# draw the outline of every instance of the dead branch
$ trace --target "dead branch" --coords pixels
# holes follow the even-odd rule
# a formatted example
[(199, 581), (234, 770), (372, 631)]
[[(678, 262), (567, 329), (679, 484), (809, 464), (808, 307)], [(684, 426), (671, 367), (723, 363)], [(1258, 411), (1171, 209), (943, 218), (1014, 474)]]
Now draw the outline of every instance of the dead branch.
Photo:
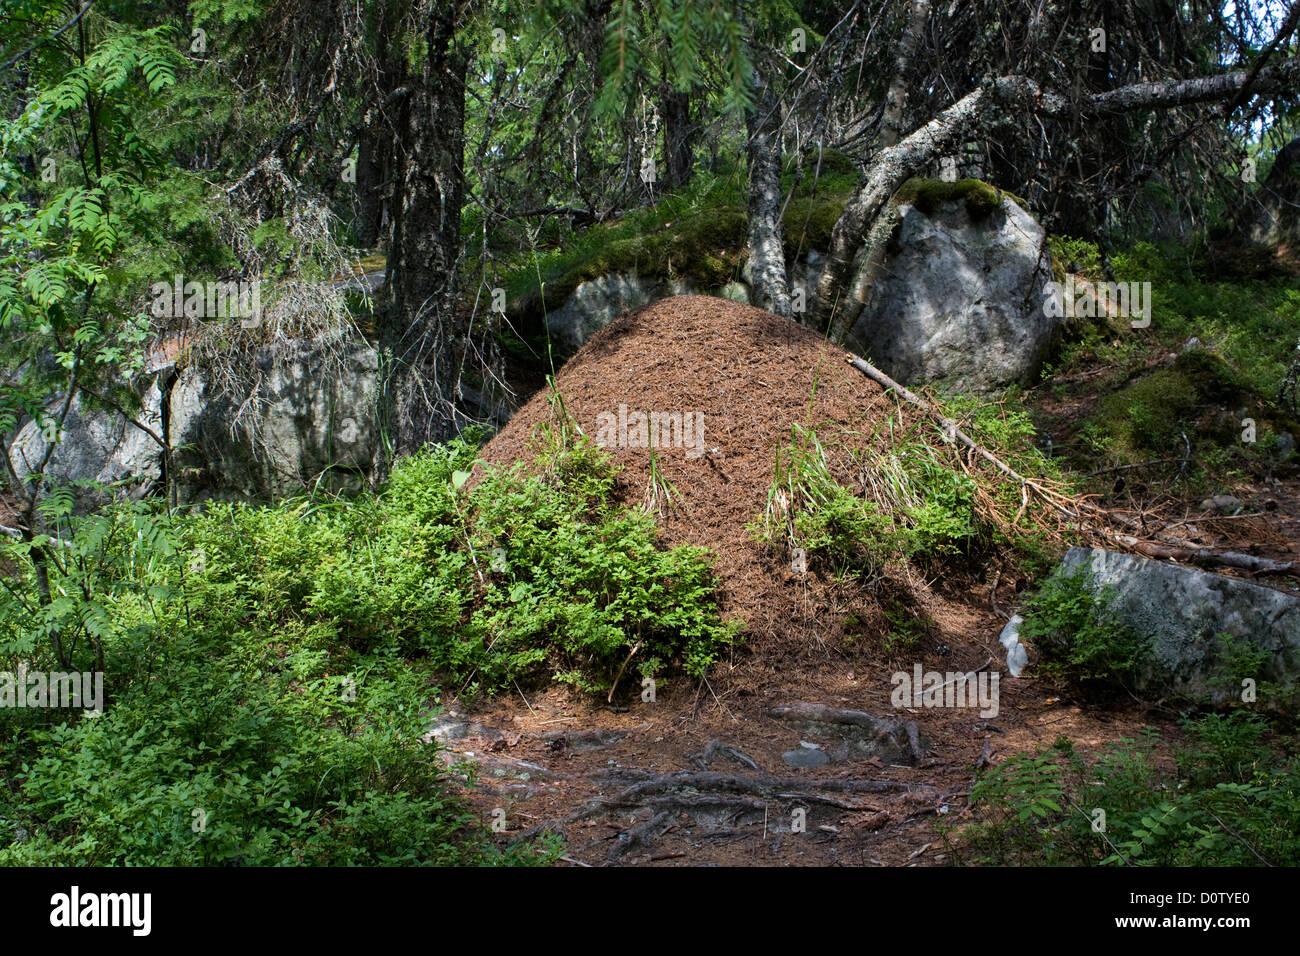
[[(1081, 516), (1076, 503), (1071, 502), (1067, 497), (1046, 487), (1041, 483), (1021, 475), (974, 440), (959, 428), (955, 421), (945, 416), (931, 404), (858, 356), (849, 354), (845, 360), (884, 388), (893, 391), (905, 400), (922, 410), (939, 424), (946, 439), (959, 442), (1007, 476), (1020, 483), (1022, 489), (1032, 493), (1055, 510), (1073, 520), (1079, 520)], [(1075, 507), (1066, 507), (1069, 502)]]
[[(1300, 577), (1300, 565), (1295, 562), (1280, 562), (1245, 554), (1201, 548), (1187, 548), (1175, 539), (1148, 530), (1143, 522), (1119, 512), (1101, 508), (1088, 502), (1071, 498), (1017, 472), (967, 435), (937, 408), (861, 358), (850, 354), (846, 360), (874, 381), (920, 409), (940, 425), (947, 439), (960, 443), (997, 468), (1000, 472), (1021, 484), (1022, 492), (1032, 493), (1059, 513), (1079, 522), (1079, 531), (1090, 530), (1111, 544), (1150, 558), (1173, 560), (1208, 567), (1234, 568), (1254, 575), (1279, 574)], [(1156, 541), (1114, 531), (1114, 525), (1161, 540)], [(1186, 456), (1182, 461), (1184, 469), (1188, 461)]]
[(1272, 574), (1287, 575), (1300, 578), (1300, 565), (1296, 562), (1282, 562), (1237, 552), (1171, 546), (1127, 536), (1115, 536), (1118, 540), (1134, 552), (1150, 558), (1172, 560), (1207, 567), (1224, 567), (1245, 571), (1252, 575)]

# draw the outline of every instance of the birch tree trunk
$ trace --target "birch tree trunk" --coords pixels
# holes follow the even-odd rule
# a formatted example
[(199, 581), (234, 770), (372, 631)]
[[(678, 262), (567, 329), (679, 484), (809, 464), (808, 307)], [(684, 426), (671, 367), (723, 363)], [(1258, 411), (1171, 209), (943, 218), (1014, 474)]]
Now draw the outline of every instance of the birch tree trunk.
[(904, 124), (904, 111), (908, 93), (906, 79), (920, 38), (929, 16), (930, 7), (929, 0), (912, 0), (896, 58), (893, 79), (887, 93), (881, 138), (881, 145), (887, 148), (896, 145), (901, 137)]
[(826, 329), (833, 341), (842, 341), (862, 307), (838, 301), (854, 259), (865, 237), (871, 236), (870, 246), (862, 251), (864, 264), (869, 264), (881, 255), (889, 233), (880, 222), (886, 213), (889, 200), (903, 183), (922, 169), (935, 157), (960, 141), (966, 129), (981, 114), (988, 99), (988, 92), (982, 88), (967, 95), (895, 146), (885, 149), (879, 154), (866, 182), (848, 202), (833, 230), (826, 262), (818, 283), (812, 313), (813, 327)]
[[(912, 0), (895, 61), (894, 74), (887, 94), (880, 141), (883, 148), (896, 146), (904, 128), (904, 113), (908, 94), (907, 77), (920, 38), (929, 16), (930, 6), (928, 0)], [(876, 217), (866, 240), (864, 253), (858, 257), (858, 267), (839, 320), (839, 335), (841, 339), (851, 331), (867, 301), (872, 287), (879, 278), (884, 268), (886, 243), (898, 221), (895, 206), (886, 203), (882, 215)]]
[(748, 267), (756, 306), (789, 318), (791, 310), (789, 286), (784, 251), (783, 227), (781, 221), (781, 188), (780, 115), (779, 104), (765, 81), (756, 76), (756, 102), (747, 119), (750, 176), (748, 214)]

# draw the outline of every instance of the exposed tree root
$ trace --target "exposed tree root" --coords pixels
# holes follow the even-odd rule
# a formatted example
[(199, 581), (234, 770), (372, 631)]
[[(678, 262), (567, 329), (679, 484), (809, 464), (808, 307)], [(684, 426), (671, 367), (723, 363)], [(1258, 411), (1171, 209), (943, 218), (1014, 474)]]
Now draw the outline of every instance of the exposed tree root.
[(752, 757), (736, 748), (722, 743), (721, 739), (715, 738), (710, 740), (701, 753), (692, 755), (692, 759), (700, 771), (707, 771), (709, 765), (714, 759), (725, 758), (742, 765), (757, 772), (761, 772), (762, 768)]
[(712, 772), (685, 771), (655, 777), (633, 785), (614, 797), (603, 800), (608, 805), (635, 805), (643, 798), (653, 794), (674, 791), (720, 792), (749, 794), (768, 797), (778, 797), (793, 792), (802, 795), (809, 788), (830, 792), (857, 793), (914, 792), (919, 788), (907, 784), (891, 781), (833, 780), (812, 780), (804, 778), (783, 778), (764, 776), (744, 777)]
[(673, 814), (667, 810), (661, 810), (651, 818), (624, 831), (607, 855), (607, 861), (614, 862), (633, 850), (647, 847), (649, 843), (661, 835), (671, 824)]
[[(772, 809), (771, 801), (793, 804), (816, 805), (854, 812), (877, 811), (879, 807), (837, 795), (896, 793), (908, 794), (933, 792), (934, 787), (890, 781), (791, 778), (760, 776), (738, 776), (712, 772), (684, 771), (666, 775), (626, 769), (592, 774), (593, 779), (611, 779), (643, 778), (615, 794), (594, 798), (566, 817), (542, 823), (524, 832), (514, 842), (526, 841), (545, 831), (562, 832), (565, 827), (612, 809), (644, 808), (653, 811), (656, 819), (665, 812), (734, 811), (733, 818), (746, 812), (765, 813)], [(636, 826), (637, 839), (643, 843), (655, 827), (643, 824)]]

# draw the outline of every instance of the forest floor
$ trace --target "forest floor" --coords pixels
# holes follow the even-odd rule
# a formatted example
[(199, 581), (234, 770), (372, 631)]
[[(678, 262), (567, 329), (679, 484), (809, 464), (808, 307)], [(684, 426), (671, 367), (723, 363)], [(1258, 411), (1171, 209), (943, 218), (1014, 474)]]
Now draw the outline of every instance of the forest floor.
[[(470, 802), (497, 827), (503, 845), (548, 828), (565, 836), (565, 862), (575, 865), (941, 865), (955, 862), (937, 824), (969, 820), (968, 795), (977, 770), (1017, 753), (1046, 749), (1062, 734), (1085, 756), (1154, 726), (1167, 746), (1179, 736), (1175, 709), (1142, 702), (1104, 709), (1086, 706), (1029, 669), (1018, 679), (1007, 674), (998, 635), (1030, 581), (1010, 557), (927, 577), (917, 572), (873, 585), (789, 567), (789, 560), (755, 539), (750, 527), (767, 506), (775, 450), (796, 422), (817, 424), (818, 434), (861, 435), (888, 422), (898, 406), (815, 333), (757, 309), (704, 297), (683, 295), (629, 314), (596, 335), (559, 373), (555, 383), (569, 416), (594, 437), (599, 415), (627, 409), (704, 414), (705, 430), (698, 457), (681, 448), (657, 448), (658, 468), (680, 495), (680, 507), (659, 522), (663, 542), (708, 547), (715, 553), (721, 612), (746, 621), (744, 640), (702, 680), (663, 678), (649, 701), (632, 666), (609, 701), (561, 687), (470, 702), (446, 696), (434, 730), (448, 761), (468, 771)], [(1300, 558), (1300, 481), (1232, 489), (1263, 517), (1206, 519), (1196, 511), (1201, 495), (1164, 496), (1157, 507), (1163, 520), (1197, 519), (1180, 527), (1188, 542), (1287, 560)], [(980, 670), (1001, 675), (996, 715), (960, 707), (894, 709), (892, 674), (921, 669), (954, 674)], [(529, 439), (554, 413), (553, 396), (543, 390), (484, 448), (485, 462), (529, 461)], [(610, 447), (622, 471), (615, 491), (619, 504), (637, 504), (652, 484), (647, 448)], [(793, 705), (824, 707), (819, 723), (793, 721)], [(882, 720), (863, 733), (864, 712)]]

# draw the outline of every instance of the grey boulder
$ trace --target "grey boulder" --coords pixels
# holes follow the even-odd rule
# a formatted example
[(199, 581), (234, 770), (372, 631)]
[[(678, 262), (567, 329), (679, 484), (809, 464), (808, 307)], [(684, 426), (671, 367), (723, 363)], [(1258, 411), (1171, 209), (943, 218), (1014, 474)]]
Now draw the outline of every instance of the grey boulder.
[(848, 334), (846, 344), (903, 384), (941, 384), (955, 391), (987, 392), (1013, 384), (1028, 384), (1038, 372), (1058, 336), (1062, 320), (1049, 314), (1047, 303), (1052, 276), (1045, 247), (1046, 233), (1020, 205), (1005, 196), (1000, 207), (982, 219), (974, 218), (964, 202), (942, 203), (930, 216), (913, 205), (899, 205), (899, 223), (886, 256), (884, 272), (871, 286), (862, 312)]
[(1222, 705), (1240, 697), (1242, 688), (1231, 673), (1226, 673), (1221, 635), (1227, 635), (1264, 654), (1264, 663), (1253, 680), (1271, 683), (1284, 692), (1294, 691), (1300, 672), (1300, 597), (1223, 575), (1098, 548), (1073, 547), (1062, 561), (1062, 569), (1087, 568), (1093, 584), (1109, 589), (1117, 619), (1150, 640), (1151, 655), (1141, 686), (1203, 705)]
[[(141, 496), (153, 489), (161, 478), (164, 458), (162, 446), (147, 432), (116, 411), (93, 408), (79, 394), (73, 399), (45, 473), (50, 482), (61, 484), (82, 481), (110, 483), (133, 479), (127, 490), (133, 496)], [(49, 447), (48, 437), (36, 421), (29, 421), (19, 431), (10, 445), (10, 454), (16, 468), (24, 475), (38, 470)], [(140, 390), (141, 407), (133, 419), (159, 437), (163, 437), (162, 394), (158, 378), (152, 376)], [(103, 497), (92, 492), (81, 492), (77, 499), (88, 506)], [(47, 412), (55, 416), (60, 409), (52, 406)]]
[(377, 351), (362, 342), (344, 347), (340, 375), (323, 376), (324, 357), (304, 351), (285, 363), (272, 363), (268, 356), (258, 355), (265, 371), (259, 394), (242, 416), (235, 402), (215, 387), (210, 372), (194, 365), (183, 369), (171, 391), (169, 436), (182, 500), (268, 498), (301, 491), (324, 474), (333, 489), (363, 484), (371, 474), (380, 449), (375, 397), (378, 377)]

